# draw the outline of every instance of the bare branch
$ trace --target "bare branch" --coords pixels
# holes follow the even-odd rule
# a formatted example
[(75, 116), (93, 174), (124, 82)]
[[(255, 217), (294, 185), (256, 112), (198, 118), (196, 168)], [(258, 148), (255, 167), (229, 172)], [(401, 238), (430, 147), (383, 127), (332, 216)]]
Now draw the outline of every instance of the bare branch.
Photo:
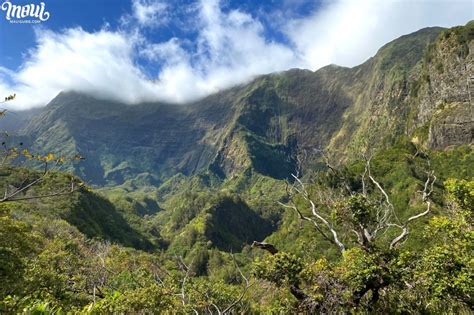
[[(341, 252), (345, 252), (345, 247), (343, 243), (339, 241), (338, 235), (336, 231), (332, 225), (319, 213), (315, 204), (310, 197), (308, 192), (305, 186), (301, 180), (296, 176), (293, 173), (292, 176), (295, 180), (300, 186), (301, 188), (300, 192), (303, 197), (310, 205), (310, 209), (312, 214), (320, 221), (327, 227), (332, 235), (332, 242), (338, 247)], [(325, 233), (321, 233), (322, 232), (317, 223), (313, 220), (307, 220), (313, 223), (320, 233), (327, 239), (329, 238)], [(295, 205), (294, 208), (300, 214), (302, 213), (300, 212)], [(300, 217), (305, 218), (301, 214)]]
[(286, 208), (290, 208), (294, 210), (297, 214), (301, 220), (307, 221), (313, 224), (313, 225), (316, 229), (324, 238), (330, 242), (334, 243), (334, 240), (327, 235), (321, 228), (317, 222), (311, 218), (304, 215), (299, 210), (294, 204), (290, 205), (287, 205), (280, 202), (278, 202), (280, 205)]
[[(210, 303), (216, 310), (219, 315), (222, 314), (223, 314), (219, 307), (215, 304), (215, 303), (211, 302)], [(209, 300), (209, 297), (208, 298)]]
[(238, 265), (233, 254), (231, 254), (234, 263), (241, 276), (245, 282), (245, 286), (242, 292), (239, 297), (226, 308), (222, 313), (223, 314), (225, 314), (231, 311), (233, 307), (234, 307), (239, 303), (241, 302), (248, 290), (252, 285), (249, 281), (247, 277), (245, 277), (245, 276)]
[(183, 306), (185, 307), (188, 302), (186, 299), (185, 287), (187, 280), (189, 276), (190, 269), (188, 265), (187, 266), (181, 256), (177, 256), (178, 262), (178, 266), (185, 272), (184, 275), (183, 279), (181, 281), (181, 294), (180, 294)]
[(0, 203), (9, 202), (13, 202), (44, 198), (51, 197), (66, 195), (73, 193), (81, 187), (75, 184), (74, 178), (71, 179), (71, 187), (62, 191), (54, 193), (48, 194), (38, 195), (19, 197), (13, 198), (18, 194), (25, 191), (34, 185), (37, 184), (44, 179), (44, 175), (29, 184), (21, 188), (22, 185), (12, 193), (8, 194), (6, 189), (4, 197), (0, 199)]
[(314, 216), (315, 216), (325, 224), (326, 226), (330, 231), (333, 236), (334, 243), (338, 246), (341, 252), (343, 252), (345, 251), (345, 247), (343, 243), (338, 239), (338, 235), (336, 231), (328, 221), (326, 220), (317, 212), (316, 207), (313, 201), (309, 199), (308, 200), (311, 205), (311, 210)]
[[(372, 182), (378, 189), (383, 195), (385, 198), (386, 203), (392, 207), (393, 207), (392, 202), (391, 204), (390, 199), (388, 195), (384, 189), (382, 187), (374, 178), (371, 174), (370, 170), (370, 166), (368, 166), (368, 176)], [(369, 163), (368, 161), (367, 163)]]
[(0, 203), (1, 202), (11, 201), (12, 198), (20, 193), (25, 191), (31, 187), (37, 184), (44, 179), (44, 178), (46, 174), (43, 174), (43, 175), (34, 180), (28, 184), (22, 187), (22, 185), (14, 191), (13, 192), (8, 194), (6, 190), (6, 192), (4, 198), (0, 199)]
[(437, 178), (434, 174), (434, 171), (430, 171), (426, 173), (428, 175), (424, 185), (423, 191), (421, 191), (422, 195), (422, 200), (426, 205), (426, 210), (410, 217), (407, 220), (402, 226), (398, 225), (392, 225), (398, 227), (402, 230), (400, 234), (392, 240), (390, 244), (390, 248), (392, 249), (401, 241), (406, 238), (409, 233), (408, 226), (409, 223), (427, 215), (431, 210), (431, 202), (429, 198), (432, 193), (434, 188), (434, 184)]

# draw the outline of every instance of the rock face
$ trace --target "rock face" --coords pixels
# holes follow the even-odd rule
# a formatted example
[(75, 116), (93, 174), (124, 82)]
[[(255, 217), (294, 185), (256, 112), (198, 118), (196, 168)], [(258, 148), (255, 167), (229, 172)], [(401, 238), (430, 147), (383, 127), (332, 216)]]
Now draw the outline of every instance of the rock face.
[(428, 144), (431, 149), (443, 149), (453, 145), (468, 144), (473, 144), (474, 122), (474, 106), (472, 96), (474, 85), (474, 40), (474, 23), (470, 22), (467, 27), (450, 29), (443, 33), (427, 52), (423, 72), (423, 76), (425, 83), (420, 94), (419, 103), (419, 117), (422, 122), (430, 123)]
[(100, 100), (94, 97), (71, 92), (60, 94), (23, 128), (22, 138), (36, 150), (58, 152), (65, 154), (79, 153), (88, 159), (77, 165), (74, 171), (93, 184), (120, 184), (138, 176), (148, 183), (157, 183), (178, 173), (189, 175), (207, 169), (223, 177), (232, 177), (250, 168), (262, 174), (277, 178), (286, 178), (296, 169), (298, 160), (305, 167), (315, 162), (321, 149), (329, 149), (338, 157), (345, 159), (360, 151), (389, 144), (401, 136), (418, 137), (424, 145), (434, 149), (443, 149), (453, 145), (468, 144), (473, 142), (472, 78), (474, 23), (470, 22), (466, 26), (451, 29), (429, 28), (404, 36), (382, 47), (376, 55), (357, 67), (349, 68), (330, 65), (315, 72), (295, 69), (280, 73), (261, 76), (248, 84), (235, 87), (187, 105), (177, 105), (157, 103), (131, 106)]
[(444, 149), (453, 146), (474, 143), (474, 106), (467, 102), (454, 102), (449, 104), (449, 108), (444, 108), (440, 112), (435, 114), (431, 121), (428, 140), (431, 148), (438, 149)]

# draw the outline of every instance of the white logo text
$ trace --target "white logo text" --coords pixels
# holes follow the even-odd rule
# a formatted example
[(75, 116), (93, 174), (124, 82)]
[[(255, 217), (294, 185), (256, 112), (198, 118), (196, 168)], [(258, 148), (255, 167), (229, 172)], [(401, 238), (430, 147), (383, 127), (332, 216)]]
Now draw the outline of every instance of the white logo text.
[[(6, 11), (6, 19), (12, 23), (22, 23), (20, 22), (32, 23), (49, 20), (50, 15), (49, 11), (45, 11), (45, 4), (46, 3), (42, 2), (38, 5), (33, 4), (21, 5), (15, 5), (8, 1), (6, 1), (2, 4), (1, 9), (2, 11)], [(29, 17), (37, 19), (35, 20), (23, 20)]]

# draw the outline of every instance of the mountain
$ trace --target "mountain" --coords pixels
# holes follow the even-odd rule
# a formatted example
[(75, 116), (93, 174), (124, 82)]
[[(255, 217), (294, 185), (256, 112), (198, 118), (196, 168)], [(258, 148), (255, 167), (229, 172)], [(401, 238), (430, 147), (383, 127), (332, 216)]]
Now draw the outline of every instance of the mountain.
[(473, 134), (472, 87), (470, 75), (473, 56), (473, 21), (466, 26), (445, 30), (441, 28), (427, 28), (399, 38), (382, 47), (375, 56), (358, 66), (349, 68), (331, 65), (316, 71), (294, 69), (285, 72), (261, 76), (250, 82), (185, 105), (155, 103), (125, 105), (74, 92), (62, 92), (21, 130), (22, 139), (36, 150), (58, 152), (65, 154), (79, 153), (87, 159), (73, 170), (90, 183), (98, 185), (120, 185), (139, 176), (142, 183), (157, 185), (175, 174), (193, 175), (207, 169), (224, 178), (230, 178), (249, 168), (273, 178), (282, 179), (294, 171), (298, 160), (305, 166), (313, 165), (320, 156), (320, 149), (328, 149), (343, 160), (362, 150), (392, 144), (400, 135), (415, 137), (427, 147), (441, 149), (454, 145), (473, 143)]
[[(414, 146), (432, 153), (437, 172), (443, 180), (452, 177), (470, 179), (471, 147), (474, 136), (471, 73), (473, 55), (474, 21), (465, 26), (449, 29), (427, 28), (399, 38), (383, 46), (376, 55), (357, 67), (349, 68), (331, 65), (314, 72), (297, 69), (257, 77), (253, 81), (184, 105), (157, 103), (126, 105), (75, 92), (62, 92), (35, 115), (25, 114), (12, 141), (21, 142), (33, 152), (54, 153), (64, 156), (73, 156), (78, 153), (87, 159), (66, 166), (100, 193), (88, 197), (90, 207), (84, 210), (86, 217), (92, 208), (97, 207), (99, 213), (114, 213), (124, 218), (132, 233), (136, 233), (133, 241), (125, 239), (121, 233), (108, 233), (99, 228), (89, 234), (144, 248), (160, 248), (185, 256), (200, 248), (212, 246), (224, 251), (239, 250), (252, 241), (270, 236), (276, 243), (293, 249), (297, 238), (308, 238), (293, 228), (290, 236), (281, 226), (290, 226), (295, 222), (275, 203), (286, 198), (284, 181), (297, 171), (304, 175), (323, 168), (322, 150), (332, 162), (347, 166), (359, 159), (362, 152), (378, 153), (399, 166), (399, 173), (388, 175), (387, 183), (401, 177), (405, 189), (419, 182), (418, 173), (399, 156), (409, 155)], [(84, 225), (82, 219), (74, 220), (82, 211), (70, 217), (70, 223), (86, 232), (88, 225), (95, 226), (94, 218)], [(445, 161), (458, 161), (459, 171), (454, 173)], [(405, 199), (396, 207), (401, 211), (408, 211), (409, 199)], [(387, 157), (383, 150), (401, 146)]]
[[(255, 239), (263, 239), (270, 236), (283, 247), (287, 240), (303, 237), (299, 232), (284, 236), (286, 232), (279, 226), (293, 222), (275, 202), (286, 199), (284, 181), (298, 170), (303, 175), (322, 168), (322, 151), (339, 164), (350, 165), (368, 150), (373, 153), (401, 145), (401, 149), (385, 158), (398, 163), (405, 187), (410, 187), (419, 181), (415, 171), (398, 154), (409, 155), (415, 144), (420, 149), (432, 152), (434, 166), (442, 179), (452, 177), (469, 178), (470, 148), (474, 135), (471, 74), (473, 55), (474, 21), (465, 26), (449, 29), (427, 28), (399, 38), (383, 46), (376, 55), (357, 67), (349, 68), (331, 65), (314, 72), (296, 69), (257, 77), (253, 81), (184, 105), (157, 103), (126, 105), (75, 92), (62, 92), (35, 115), (25, 114), (12, 141), (21, 142), (33, 152), (54, 153), (64, 156), (79, 154), (87, 159), (66, 167), (95, 187), (100, 195), (88, 195), (86, 208), (68, 217), (71, 223), (87, 234), (103, 237), (142, 248), (162, 248), (185, 256), (192, 249), (210, 246), (226, 251), (241, 249)], [(73, 220), (89, 213), (95, 207), (101, 215), (109, 212), (125, 219), (116, 224), (136, 235), (127, 240), (120, 232), (104, 232), (102, 217)], [(455, 175), (444, 161), (455, 160), (458, 156), (460, 172)], [(396, 207), (405, 212), (409, 198)]]
[(33, 119), (36, 115), (40, 114), (43, 109), (41, 108), (34, 108), (29, 110), (13, 111), (7, 110), (5, 115), (8, 115), (8, 119), (4, 119), (1, 123), (1, 131), (6, 132), (10, 134), (15, 134), (27, 125), (31, 119)]

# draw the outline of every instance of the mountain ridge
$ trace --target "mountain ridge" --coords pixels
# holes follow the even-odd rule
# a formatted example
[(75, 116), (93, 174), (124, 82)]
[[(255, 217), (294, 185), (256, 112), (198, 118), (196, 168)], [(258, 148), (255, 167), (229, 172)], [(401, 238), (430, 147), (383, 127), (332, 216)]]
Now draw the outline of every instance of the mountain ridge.
[[(289, 176), (299, 160), (304, 166), (317, 164), (321, 150), (329, 150), (343, 160), (363, 150), (392, 142), (401, 135), (412, 136), (430, 120), (436, 108), (428, 103), (427, 99), (441, 98), (433, 88), (437, 81), (426, 82), (426, 72), (436, 72), (426, 58), (427, 51), (436, 51), (436, 43), (442, 46), (450, 30), (434, 27), (405, 35), (381, 47), (376, 54), (360, 65), (351, 68), (329, 65), (316, 71), (293, 69), (283, 72), (259, 76), (249, 83), (240, 85), (188, 104), (149, 103), (130, 105), (101, 100), (75, 92), (62, 92), (21, 130), (22, 139), (38, 151), (57, 151), (69, 154), (78, 153), (88, 159), (73, 171), (94, 185), (118, 185), (141, 174), (155, 185), (176, 174), (192, 175), (209, 168), (222, 177), (232, 177), (251, 166), (264, 175), (281, 179)], [(433, 139), (437, 135), (443, 137), (443, 130), (431, 131), (421, 141), (429, 146), (442, 143), (442, 147), (450, 146), (450, 141)], [(437, 62), (454, 71), (448, 75), (453, 78), (460, 73), (448, 57)], [(459, 132), (450, 129), (452, 142), (469, 143), (473, 138), (465, 137), (459, 142)], [(472, 48), (463, 60), (472, 60)], [(472, 31), (472, 21), (465, 28)], [(456, 82), (464, 80), (465, 72)]]

